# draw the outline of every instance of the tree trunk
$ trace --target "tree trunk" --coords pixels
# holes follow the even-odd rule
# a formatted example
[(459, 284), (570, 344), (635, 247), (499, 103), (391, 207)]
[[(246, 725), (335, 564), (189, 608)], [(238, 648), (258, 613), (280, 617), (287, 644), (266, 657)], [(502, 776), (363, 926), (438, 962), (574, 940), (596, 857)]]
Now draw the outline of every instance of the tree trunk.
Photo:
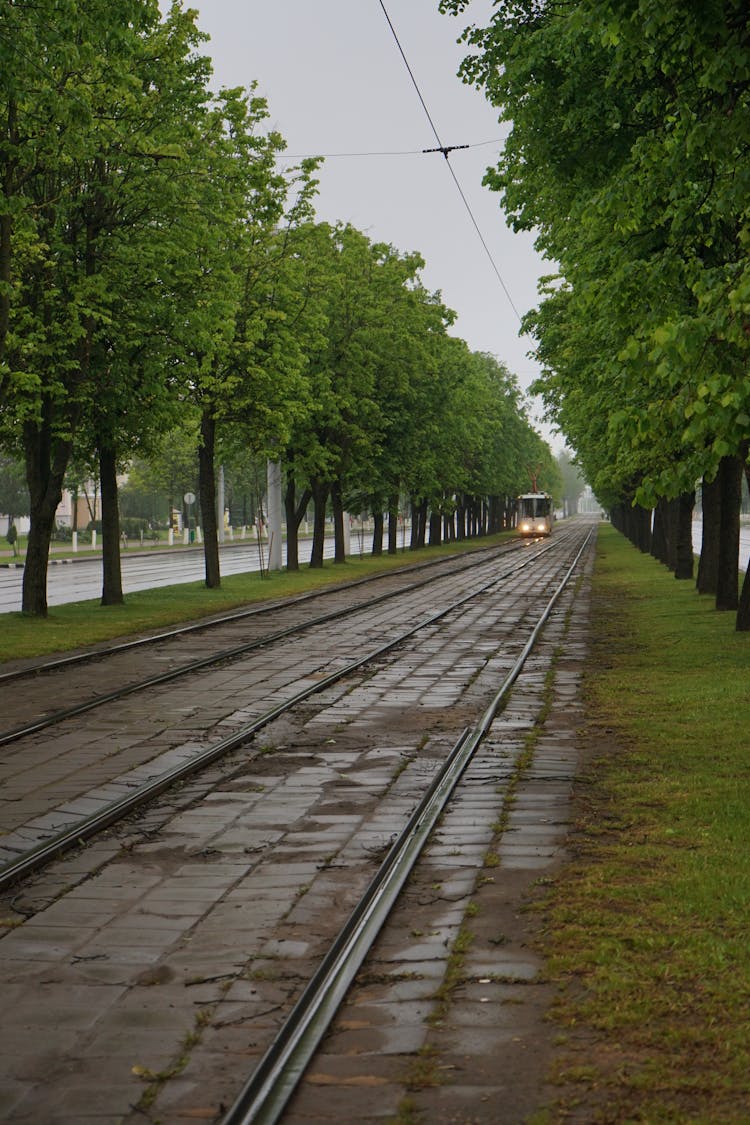
[(388, 508), (388, 554), (396, 554), (398, 549), (398, 494), (390, 497)]
[(24, 427), (24, 444), (26, 475), (30, 501), (30, 525), (22, 584), (22, 613), (42, 617), (47, 617), (47, 575), (50, 543), (55, 521), (55, 514), (62, 497), (62, 486), (71, 451), (71, 442), (53, 439), (45, 407), (41, 423), (27, 423)]
[(425, 547), (426, 541), (427, 520), (428, 506), (428, 501), (426, 498), (420, 501), (418, 514), (419, 518), (417, 545), (420, 549)]
[(694, 555), (692, 539), (692, 518), (695, 501), (695, 491), (681, 493), (677, 500), (677, 514), (675, 534), (675, 578), (679, 580), (692, 579), (694, 571)]
[(373, 533), (371, 553), (373, 557), (378, 557), (382, 556), (383, 550), (384, 517), (383, 515), (382, 506), (376, 506), (373, 511)]
[(412, 497), (410, 502), (411, 514), (411, 522), (410, 549), (417, 550), (425, 546), (426, 532), (426, 522), (428, 503), (427, 499), (420, 499), (416, 497)]
[(325, 524), (326, 506), (329, 493), (329, 483), (314, 479), (311, 483), (311, 490), (314, 507), (314, 519), (313, 538), (309, 568), (322, 568), (324, 558)]
[(214, 462), (216, 421), (210, 410), (204, 410), (201, 417), (201, 439), (198, 450), (199, 464), (199, 493), (204, 544), (205, 576), (205, 585), (211, 589), (220, 587), (220, 572), (216, 502), (216, 484)]
[(411, 525), (410, 532), (410, 550), (414, 550), (418, 547), (419, 529), (419, 500), (414, 496), (410, 496)]
[(297, 571), (299, 567), (299, 556), (298, 552), (299, 538), (299, 527), (312, 494), (309, 489), (305, 489), (297, 505), (295, 498), (296, 486), (293, 471), (288, 470), (284, 502), (287, 528), (287, 570)]
[(431, 510), (429, 522), (429, 546), (440, 546), (442, 533), (442, 516), (439, 511)]
[(719, 467), (720, 515), (719, 552), (717, 572), (716, 609), (721, 611), (736, 610), (738, 606), (739, 535), (740, 531), (739, 519), (741, 500), (742, 460), (736, 455), (723, 457)]
[(344, 515), (341, 483), (338, 479), (332, 483), (330, 491), (334, 528), (334, 564), (341, 564), (346, 562), (344, 530)]
[(715, 595), (717, 590), (720, 531), (720, 491), (718, 475), (713, 481), (709, 482), (704, 478), (702, 484), (702, 534), (701, 549), (696, 582), (698, 593)]
[(622, 504), (618, 503), (612, 506), (609, 513), (610, 517), (610, 521), (612, 525), (618, 532), (623, 533), (623, 508)]
[(644, 553), (648, 553), (650, 549), (652, 530), (652, 510), (637, 505), (634, 512), (635, 520), (636, 539), (635, 540), (637, 547)]
[(657, 502), (654, 512), (653, 525), (653, 532), (651, 538), (651, 548), (650, 552), (654, 558), (667, 566), (669, 555), (668, 544), (668, 503), (665, 498), (660, 498)]
[(750, 631), (750, 560), (744, 576), (735, 625), (737, 631)]
[(101, 605), (118, 605), (124, 602), (122, 586), (120, 548), (120, 525), (118, 503), (118, 488), (116, 474), (116, 458), (114, 448), (100, 441), (99, 460), (102, 515), (102, 577), (103, 581)]

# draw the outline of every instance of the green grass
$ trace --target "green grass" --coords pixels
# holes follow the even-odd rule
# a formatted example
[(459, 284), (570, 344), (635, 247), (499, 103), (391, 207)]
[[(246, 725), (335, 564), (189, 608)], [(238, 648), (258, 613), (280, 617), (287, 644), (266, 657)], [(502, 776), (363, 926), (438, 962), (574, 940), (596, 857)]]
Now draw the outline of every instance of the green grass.
[(750, 1040), (747, 1033), (750, 992), (750, 746), (746, 728), (750, 685), (750, 635), (734, 632), (734, 613), (717, 614), (711, 598), (698, 596), (692, 582), (680, 582), (608, 527), (601, 530), (593, 595), (593, 642), (586, 679), (587, 741), (594, 755), (578, 787), (580, 813), (571, 842), (576, 859), (555, 882), (547, 904), (544, 949), (560, 990), (553, 1018), (570, 1032), (556, 1072), (561, 1091), (556, 1120), (577, 1106), (578, 1119), (595, 1122), (750, 1122)]
[(103, 607), (95, 600), (50, 607), (47, 618), (34, 618), (18, 613), (0, 614), (0, 663), (14, 659), (46, 656), (117, 638), (127, 637), (216, 614), (261, 601), (290, 597), (333, 584), (350, 581), (427, 560), (496, 544), (508, 539), (507, 533), (440, 547), (401, 551), (379, 558), (350, 556), (343, 565), (327, 561), (321, 570), (304, 566), (297, 572), (279, 571), (262, 578), (258, 572), (225, 576), (218, 590), (209, 590), (202, 581), (127, 594), (124, 605)]

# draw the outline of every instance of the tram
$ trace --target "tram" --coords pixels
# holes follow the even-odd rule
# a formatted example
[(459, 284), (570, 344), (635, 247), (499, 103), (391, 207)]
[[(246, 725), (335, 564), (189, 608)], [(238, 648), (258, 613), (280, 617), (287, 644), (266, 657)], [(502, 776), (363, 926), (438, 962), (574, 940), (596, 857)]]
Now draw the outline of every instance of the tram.
[(517, 498), (517, 529), (522, 536), (547, 536), (551, 534), (553, 519), (552, 497), (545, 493), (534, 492), (521, 495)]

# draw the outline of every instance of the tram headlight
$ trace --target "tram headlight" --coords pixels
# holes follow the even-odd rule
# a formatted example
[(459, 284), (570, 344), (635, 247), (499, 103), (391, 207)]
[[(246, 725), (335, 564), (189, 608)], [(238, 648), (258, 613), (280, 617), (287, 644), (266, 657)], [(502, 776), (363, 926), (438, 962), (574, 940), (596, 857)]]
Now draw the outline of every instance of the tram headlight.
[(526, 521), (521, 524), (521, 531), (526, 532), (530, 531), (531, 529), (530, 524)]

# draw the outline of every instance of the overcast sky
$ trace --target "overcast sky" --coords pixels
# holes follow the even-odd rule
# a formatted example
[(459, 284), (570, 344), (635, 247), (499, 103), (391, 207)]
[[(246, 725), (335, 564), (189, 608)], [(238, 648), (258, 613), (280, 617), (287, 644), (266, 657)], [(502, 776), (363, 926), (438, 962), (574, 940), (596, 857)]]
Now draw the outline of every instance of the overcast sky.
[(427, 263), (422, 278), (429, 290), (440, 290), (444, 302), (459, 315), (453, 330), (475, 350), (490, 352), (507, 364), (525, 390), (538, 368), (527, 356), (532, 341), (519, 335), (519, 316), (537, 303), (537, 278), (549, 270), (536, 254), (531, 236), (511, 232), (505, 223), (498, 196), (482, 186), (482, 176), (502, 145), (503, 128), (481, 92), (465, 86), (455, 74), (465, 51), (456, 41), (466, 21), (486, 25), (492, 5), (488, 0), (472, 0), (467, 18), (440, 15), (437, 0), (383, 0), (442, 145), (473, 145), (450, 154), (450, 162), (503, 283), (498, 278), (441, 154), (421, 152), (438, 144), (378, 0), (190, 0), (199, 13), (198, 24), (211, 38), (204, 48), (214, 65), (214, 86), (247, 86), (254, 81), (269, 104), (270, 124), (283, 134), (290, 156), (325, 155), (316, 207), (319, 219), (350, 222), (376, 241), (387, 241), (402, 251), (419, 251)]

